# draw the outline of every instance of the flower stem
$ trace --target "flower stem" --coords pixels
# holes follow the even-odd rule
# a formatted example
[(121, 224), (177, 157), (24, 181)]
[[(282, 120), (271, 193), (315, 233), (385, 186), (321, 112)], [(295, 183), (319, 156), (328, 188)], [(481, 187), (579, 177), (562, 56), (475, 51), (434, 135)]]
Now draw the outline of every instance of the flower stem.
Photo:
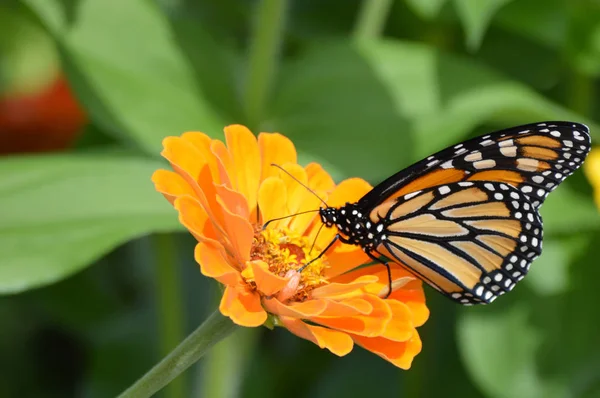
[[(162, 357), (166, 355), (184, 338), (184, 329), (182, 309), (183, 305), (181, 297), (181, 287), (178, 275), (178, 270), (176, 258), (176, 251), (174, 239), (171, 234), (158, 234), (154, 236), (154, 242), (157, 269), (156, 272), (156, 285), (158, 300), (159, 335), (160, 353)], [(185, 397), (185, 379), (180, 377), (168, 386), (165, 392), (166, 398), (181, 398)]]
[(167, 356), (119, 396), (121, 398), (143, 398), (152, 396), (190, 366), (199, 360), (212, 346), (226, 337), (236, 329), (236, 325), (228, 318), (222, 316), (218, 310), (211, 315), (193, 332), (183, 341)]
[(263, 119), (265, 107), (270, 89), (276, 70), (278, 55), (282, 40), (285, 15), (288, 0), (261, 0), (258, 4), (252, 35), (252, 41), (250, 46), (244, 97), (244, 105), (247, 123), (251, 129), (257, 128)]
[(387, 18), (394, 0), (363, 0), (362, 4), (354, 30), (354, 36), (355, 40), (360, 41), (367, 39), (374, 39), (380, 36), (384, 29)]

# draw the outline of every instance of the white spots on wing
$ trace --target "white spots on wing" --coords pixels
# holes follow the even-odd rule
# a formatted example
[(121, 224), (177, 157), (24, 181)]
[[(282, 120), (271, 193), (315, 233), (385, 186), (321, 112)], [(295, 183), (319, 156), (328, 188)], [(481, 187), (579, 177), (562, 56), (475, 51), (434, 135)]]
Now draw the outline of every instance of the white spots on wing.
[(543, 197), (546, 193), (547, 192), (543, 189), (538, 189), (537, 194), (538, 196)]
[(564, 158), (569, 159), (570, 159), (572, 155), (571, 154), (571, 153), (566, 152), (563, 154)]
[(485, 183), (484, 186), (487, 189), (491, 191), (494, 191), (495, 189), (493, 185), (494, 184), (489, 183)]
[(458, 185), (462, 187), (468, 187), (474, 185), (472, 182), (459, 182)]
[(467, 152), (468, 150), (466, 148), (463, 148), (459, 149), (455, 151), (455, 155), (461, 155)]
[(512, 201), (512, 206), (517, 210), (519, 209), (520, 205), (518, 201)]
[(383, 224), (379, 224), (376, 229), (377, 229), (377, 232), (382, 232), (384, 228)]
[(426, 165), (427, 167), (431, 167), (439, 163), (439, 160), (433, 159), (435, 160), (433, 160)]
[(509, 188), (506, 184), (502, 183), (500, 185), (501, 190), (508, 190)]
[(555, 131), (551, 131), (550, 134), (551, 135), (554, 137), (558, 137), (557, 138), (561, 136), (561, 133), (559, 131), (553, 130)]
[(487, 139), (483, 141), (479, 144), (482, 146), (488, 146), (493, 144), (494, 142), (494, 141)]
[(517, 168), (524, 171), (528, 171), (532, 172), (537, 171), (537, 170), (539, 166), (539, 161), (535, 159), (529, 158), (518, 158), (516, 162), (517, 164)]
[(452, 191), (451, 190), (448, 186), (442, 186), (437, 190), (443, 195), (447, 194)]
[(509, 140), (505, 140), (498, 143), (499, 147), (509, 147), (514, 146), (514, 142), (513, 139), (507, 139)]
[(482, 155), (481, 152), (477, 151), (476, 151), (465, 156), (464, 159), (465, 161), (470, 162), (480, 161), (482, 159)]
[(516, 191), (515, 193), (514, 191), (510, 193), (510, 195), (513, 199), (517, 199), (517, 201), (520, 197), (520, 196)]
[(535, 175), (537, 176), (533, 176), (532, 179), (534, 182), (539, 184), (543, 183), (544, 179), (544, 177), (539, 175)]
[(445, 162), (440, 166), (444, 169), (449, 169), (453, 167), (453, 160), (450, 160)]
[(417, 191), (404, 195), (404, 199), (407, 200), (408, 200), (418, 195), (421, 191), (420, 189), (419, 191)]
[(533, 239), (532, 237), (531, 243), (533, 247), (537, 247), (538, 245), (538, 239), (534, 237)]
[(503, 200), (504, 198), (503, 194), (499, 193), (495, 193), (494, 196), (495, 199), (499, 201)]
[(473, 166), (477, 169), (485, 169), (492, 168), (496, 166), (496, 162), (492, 159), (487, 159), (485, 160), (477, 161), (473, 163)]
[(517, 155), (517, 147), (515, 146), (511, 146), (509, 147), (501, 147), (500, 150), (501, 154), (507, 157), (516, 157)]
[(525, 193), (531, 193), (532, 191), (533, 190), (531, 186), (525, 185), (522, 188), (521, 186), (521, 191)]
[(515, 216), (516, 219), (521, 219), (522, 217), (522, 213), (520, 212), (516, 212), (514, 216)]
[(567, 147), (573, 147), (573, 142), (569, 140), (563, 140), (563, 144)]

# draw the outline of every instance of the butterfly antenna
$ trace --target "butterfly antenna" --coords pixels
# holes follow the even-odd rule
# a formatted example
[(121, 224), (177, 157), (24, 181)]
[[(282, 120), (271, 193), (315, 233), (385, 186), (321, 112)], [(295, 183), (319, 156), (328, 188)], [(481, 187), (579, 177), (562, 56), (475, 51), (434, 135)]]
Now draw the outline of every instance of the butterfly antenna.
[(289, 176), (298, 183), (305, 188), (321, 201), (326, 207), (330, 206), (318, 195), (310, 188), (305, 184), (300, 181), (294, 176), (289, 172), (279, 165), (272, 163), (271, 166), (273, 166), (279, 169)]
[(271, 219), (264, 224), (262, 228), (263, 230), (272, 222), (289, 218), (304, 214), (305, 214), (313, 212), (317, 212), (320, 210), (318, 209), (312, 209), (314, 210), (309, 210), (296, 213), (281, 217)]
[(325, 225), (326, 224), (322, 223), (319, 228), (316, 235), (314, 240), (311, 246), (309, 253), (313, 253), (312, 252), (314, 248), (319, 235), (322, 229)]

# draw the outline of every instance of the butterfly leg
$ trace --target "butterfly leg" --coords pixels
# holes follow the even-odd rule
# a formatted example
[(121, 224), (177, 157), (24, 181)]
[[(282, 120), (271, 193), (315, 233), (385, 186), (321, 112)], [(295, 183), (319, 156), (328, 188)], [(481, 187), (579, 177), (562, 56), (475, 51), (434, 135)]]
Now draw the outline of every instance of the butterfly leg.
[(323, 249), (319, 255), (308, 262), (298, 269), (298, 272), (302, 272), (306, 267), (323, 256), (333, 245), (337, 240), (341, 238), (339, 234), (336, 234), (336, 235), (328, 245)]
[(380, 258), (375, 256), (369, 251), (365, 251), (366, 254), (373, 260), (379, 263), (384, 265), (386, 267), (388, 279), (388, 291), (384, 299), (388, 298), (392, 292), (392, 282), (391, 269), (388, 262), (384, 261)]

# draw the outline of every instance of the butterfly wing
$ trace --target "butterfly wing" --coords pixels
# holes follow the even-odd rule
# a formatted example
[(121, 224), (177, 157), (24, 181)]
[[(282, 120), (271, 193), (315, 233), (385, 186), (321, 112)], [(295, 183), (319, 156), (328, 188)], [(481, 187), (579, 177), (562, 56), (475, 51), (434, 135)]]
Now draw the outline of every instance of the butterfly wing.
[(436, 186), (462, 181), (482, 181), (505, 182), (519, 189), (531, 202), (536, 208), (540, 206), (550, 191), (554, 190), (563, 180), (581, 166), (591, 147), (589, 131), (586, 125), (570, 122), (545, 122), (514, 127), (469, 140), (441, 151), (388, 178), (363, 197), (358, 204), (365, 209), (370, 209), (385, 201), (391, 200), (413, 192)]
[(447, 184), (404, 195), (393, 202), (386, 202), (374, 208), (369, 216), (373, 224), (383, 221), (386, 226), (385, 233), (377, 250), (381, 254), (406, 266), (421, 278), (453, 300), (466, 305), (492, 302), (496, 297), (509, 291), (526, 275), (533, 260), (542, 252), (542, 222), (537, 210), (520, 190), (506, 183), (474, 181), (467, 181)]

